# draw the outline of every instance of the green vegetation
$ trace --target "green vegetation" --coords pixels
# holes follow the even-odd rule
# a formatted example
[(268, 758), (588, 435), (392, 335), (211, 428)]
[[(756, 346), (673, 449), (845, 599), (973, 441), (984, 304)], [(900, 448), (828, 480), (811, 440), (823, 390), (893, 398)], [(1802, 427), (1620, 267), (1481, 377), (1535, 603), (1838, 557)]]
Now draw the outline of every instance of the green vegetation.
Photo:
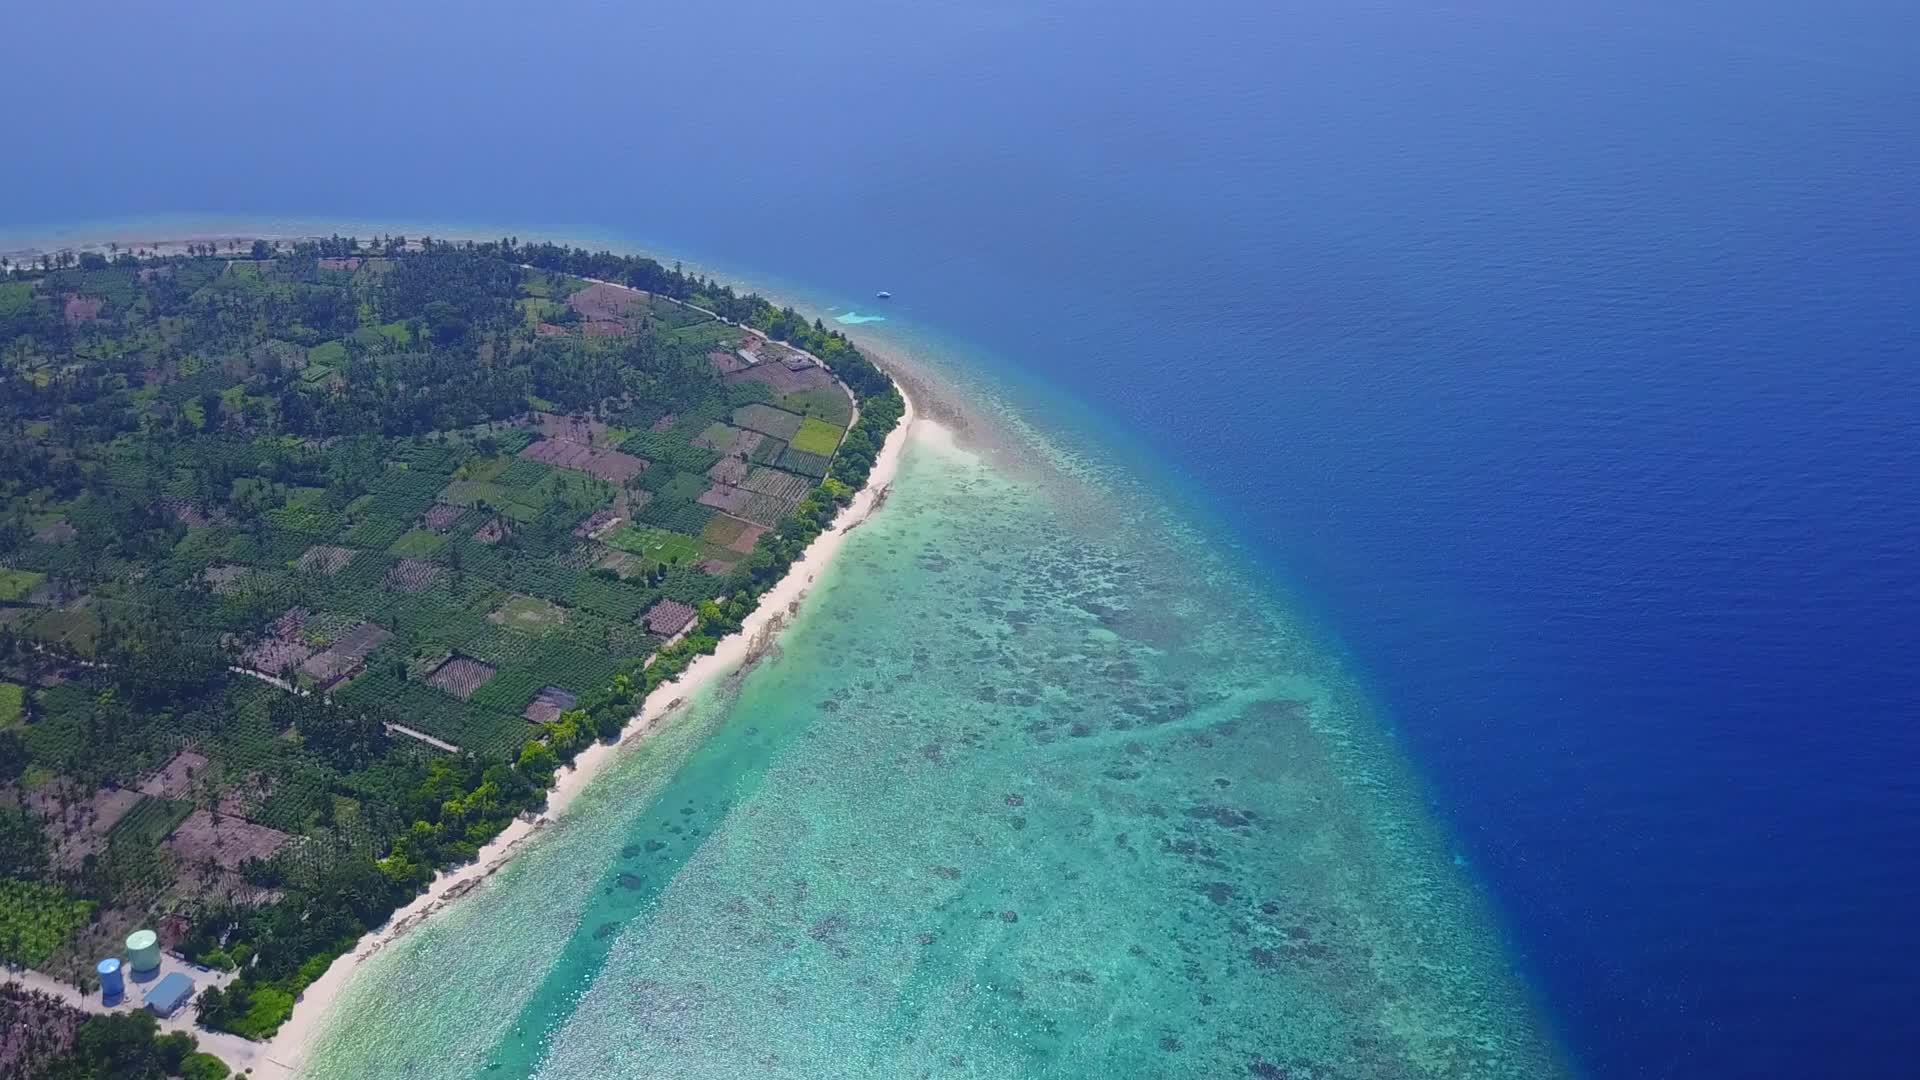
[(87, 923), (94, 906), (90, 901), (72, 899), (56, 884), (0, 878), (0, 958), (10, 963), (32, 966), (41, 965), (76, 930)]
[(680, 565), (694, 560), (699, 555), (700, 545), (693, 537), (659, 528), (637, 528), (629, 526), (620, 529), (606, 538), (608, 546), (642, 556), (656, 564)]
[(108, 831), (109, 844), (127, 844), (149, 847), (159, 844), (193, 811), (192, 802), (145, 796)]
[(790, 438), (789, 445), (792, 450), (823, 456), (830, 456), (837, 448), (844, 431), (839, 427), (810, 416), (804, 419), (796, 432)]
[[(614, 737), (642, 697), (732, 631), (862, 483), (903, 406), (890, 381), (838, 334), (758, 299), (649, 261), (552, 246), (333, 239), (235, 256), (210, 249), (156, 260), (51, 257), (0, 278), (0, 810), (0, 885), (8, 949), (51, 972), (78, 978), (93, 959), (87, 935), (171, 914), (184, 917), (187, 953), (240, 974), (229, 988), (202, 995), (201, 1021), (254, 1038), (272, 1033), (329, 963), (445, 867), (469, 859), (517, 815), (540, 804), (555, 769), (597, 739)], [(741, 345), (747, 325), (819, 357), (860, 401), (857, 425), (841, 388), (814, 368), (768, 369), (800, 394), (716, 375), (707, 353)], [(700, 621), (670, 649), (646, 631), (641, 616), (666, 598), (696, 606)], [(577, 695), (577, 708), (542, 726), (522, 715), (548, 686)], [(395, 723), (439, 740), (431, 745), (393, 731)], [(624, 282), (647, 296), (582, 279)]]
[(0, 601), (16, 601), (24, 597), (46, 577), (43, 573), (27, 570), (0, 568)]

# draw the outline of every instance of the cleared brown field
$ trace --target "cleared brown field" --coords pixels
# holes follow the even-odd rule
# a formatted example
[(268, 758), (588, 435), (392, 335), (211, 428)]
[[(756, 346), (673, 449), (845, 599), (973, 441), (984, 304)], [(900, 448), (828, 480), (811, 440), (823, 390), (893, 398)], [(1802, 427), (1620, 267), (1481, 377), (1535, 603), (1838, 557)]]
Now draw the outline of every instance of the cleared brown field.
[(428, 528), (436, 532), (446, 532), (464, 511), (463, 507), (445, 503), (436, 503), (423, 515), (422, 522)]
[(670, 637), (686, 629), (697, 616), (696, 610), (687, 604), (671, 600), (661, 600), (645, 613), (643, 621), (649, 632), (661, 637)]
[(523, 711), (523, 717), (533, 723), (544, 724), (556, 721), (562, 713), (573, 708), (577, 701), (577, 695), (557, 687), (549, 686), (542, 689)]
[(519, 456), (556, 467), (584, 472), (609, 482), (624, 484), (649, 466), (645, 459), (617, 451), (594, 448), (564, 439), (544, 439), (530, 445), (521, 451)]
[(308, 549), (300, 558), (298, 566), (301, 571), (333, 576), (346, 567), (353, 559), (357, 553), (353, 548), (325, 545), (317, 545)]
[(401, 560), (392, 567), (386, 577), (387, 586), (401, 592), (418, 593), (427, 590), (442, 573), (441, 568), (427, 561), (409, 558)]
[(573, 536), (582, 539), (596, 539), (618, 526), (625, 518), (613, 509), (603, 508), (595, 512), (573, 530)]
[(175, 830), (163, 844), (174, 856), (189, 865), (199, 865), (210, 862), (228, 871), (236, 871), (249, 859), (267, 859), (293, 839), (288, 834), (235, 817), (223, 815), (217, 818), (205, 809), (195, 809)]
[(587, 418), (541, 412), (535, 414), (534, 425), (545, 437), (589, 446), (598, 444), (609, 428), (605, 423)]
[(797, 371), (777, 362), (763, 362), (749, 368), (725, 375), (724, 380), (730, 383), (751, 381), (763, 383), (782, 395), (830, 386), (834, 383), (831, 374), (813, 365)]
[(27, 796), (27, 805), (43, 821), (43, 831), (52, 849), (53, 863), (64, 868), (79, 867), (87, 857), (105, 851), (107, 832), (144, 797), (132, 788), (102, 788), (83, 800), (72, 800), (73, 788), (66, 788), (67, 800), (61, 798), (62, 784), (57, 782), (39, 788)]
[(426, 680), (428, 684), (465, 701), (495, 674), (496, 669), (492, 666), (470, 658), (456, 656), (444, 663)]
[(142, 794), (156, 797), (174, 799), (191, 798), (194, 780), (199, 777), (209, 764), (209, 759), (194, 750), (182, 750), (159, 769), (141, 781), (137, 789)]
[(567, 301), (569, 306), (591, 325), (594, 321), (617, 324), (616, 333), (626, 332), (629, 318), (636, 318), (648, 309), (648, 299), (645, 293), (602, 283), (595, 283), (569, 296)]
[(709, 469), (706, 475), (713, 482), (726, 485), (738, 486), (745, 480), (751, 470), (750, 464), (742, 458), (736, 457), (724, 458)]
[(77, 295), (68, 296), (64, 305), (64, 318), (70, 324), (78, 324), (97, 320), (105, 302), (102, 298)]
[(695, 501), (726, 513), (741, 514), (752, 501), (754, 493), (724, 483), (714, 483)]
[(365, 658), (392, 637), (392, 633), (374, 624), (363, 622), (350, 629), (325, 650), (312, 656), (300, 665), (301, 672), (311, 678), (321, 690), (328, 690), (358, 673)]
[(715, 374), (726, 375), (745, 370), (750, 367), (748, 361), (733, 352), (721, 350), (713, 350), (708, 355), (708, 360)]

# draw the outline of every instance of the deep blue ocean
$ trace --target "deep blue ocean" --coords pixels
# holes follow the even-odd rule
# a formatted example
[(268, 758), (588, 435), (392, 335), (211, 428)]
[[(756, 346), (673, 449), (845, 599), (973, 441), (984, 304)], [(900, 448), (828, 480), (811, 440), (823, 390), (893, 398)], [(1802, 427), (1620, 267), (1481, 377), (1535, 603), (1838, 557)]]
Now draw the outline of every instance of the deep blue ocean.
[(388, 5), (24, 5), (8, 13), (0, 56), (13, 99), (0, 184), (0, 236), (155, 217), (499, 223), (522, 235), (594, 235), (750, 275), (815, 302), (874, 310), (873, 291), (891, 289), (888, 327), (983, 366), (1178, 485), (1307, 609), (1372, 687), (1576, 1059), (1601, 1077), (1912, 1076), (1920, 1054), (1920, 572), (1920, 7), (1891, 0), (1649, 2), (1221, 0), (1199, 3), (820, 0), (807, 6), (750, 1), (727, 5)]

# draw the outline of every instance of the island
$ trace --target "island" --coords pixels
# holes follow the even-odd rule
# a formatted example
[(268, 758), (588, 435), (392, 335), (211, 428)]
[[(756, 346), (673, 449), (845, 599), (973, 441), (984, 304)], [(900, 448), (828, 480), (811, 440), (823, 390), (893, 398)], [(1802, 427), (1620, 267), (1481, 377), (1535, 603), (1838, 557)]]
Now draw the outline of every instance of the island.
[(0, 1073), (223, 1076), (239, 1041), (270, 1038), (327, 968), (430, 885), (544, 806), (564, 765), (629, 730), (646, 698), (740, 628), (864, 487), (908, 406), (892, 380), (841, 334), (786, 308), (654, 260), (538, 242), (329, 237), (57, 253), (0, 265), (0, 915), (0, 955), (11, 971), (0, 1009), (35, 1033), (0, 1042)]

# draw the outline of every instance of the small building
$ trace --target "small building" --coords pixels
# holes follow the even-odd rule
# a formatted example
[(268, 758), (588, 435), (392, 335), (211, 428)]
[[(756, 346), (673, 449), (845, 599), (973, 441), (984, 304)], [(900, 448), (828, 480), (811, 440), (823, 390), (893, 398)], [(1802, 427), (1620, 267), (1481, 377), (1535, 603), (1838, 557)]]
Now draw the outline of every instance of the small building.
[(194, 983), (186, 974), (176, 971), (165, 976), (145, 995), (145, 1004), (148, 1010), (161, 1019), (172, 1016), (191, 999), (195, 991)]
[(99, 961), (96, 969), (103, 1001), (111, 1002), (123, 996), (125, 990), (121, 962), (118, 958), (109, 957)]
[(157, 936), (151, 929), (140, 929), (130, 934), (125, 943), (128, 955), (128, 966), (136, 977), (154, 972), (158, 969), (160, 962), (160, 949)]

